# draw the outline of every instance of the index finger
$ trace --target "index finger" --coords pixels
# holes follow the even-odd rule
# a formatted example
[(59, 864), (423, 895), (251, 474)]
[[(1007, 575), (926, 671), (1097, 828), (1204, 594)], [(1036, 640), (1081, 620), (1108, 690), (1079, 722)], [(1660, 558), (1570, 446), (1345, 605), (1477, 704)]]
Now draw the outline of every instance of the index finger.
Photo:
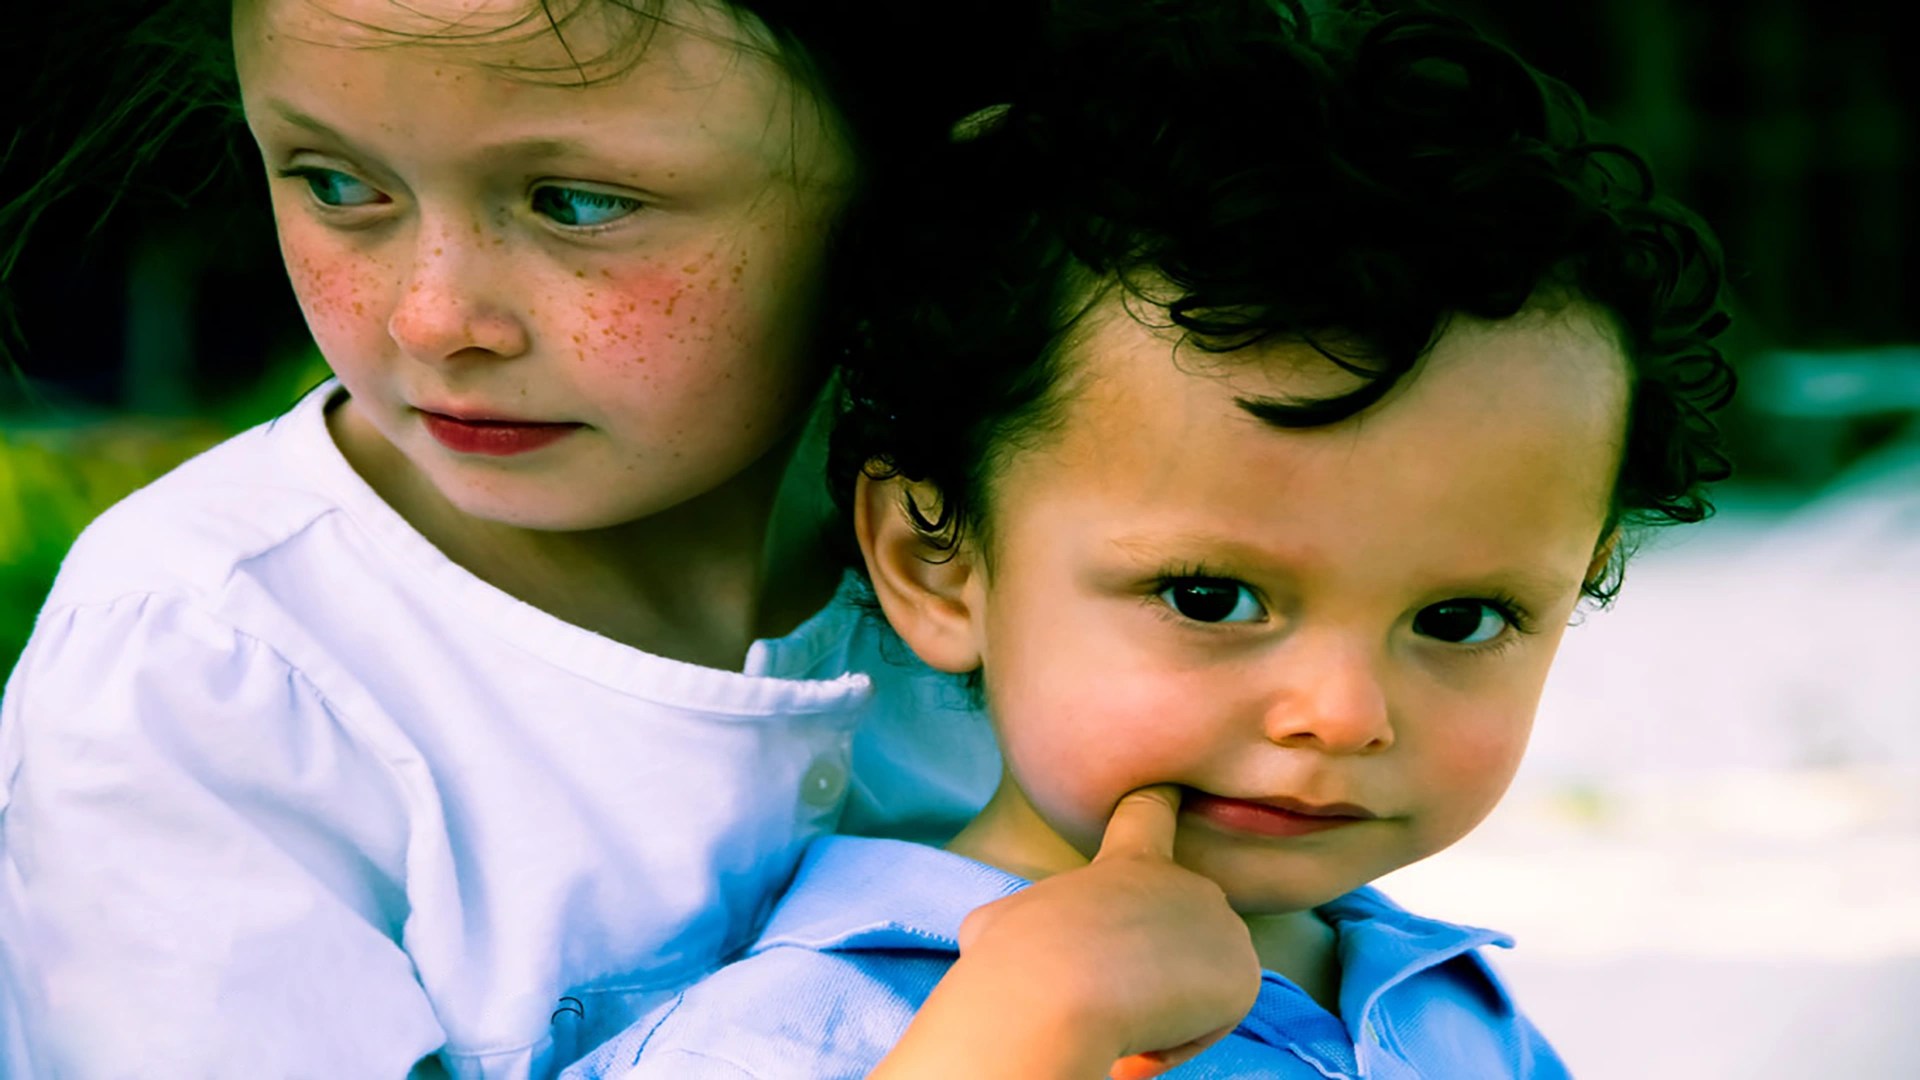
[(1172, 784), (1158, 784), (1131, 791), (1120, 800), (1111, 816), (1095, 859), (1111, 856), (1147, 855), (1172, 859), (1181, 796), (1179, 786)]

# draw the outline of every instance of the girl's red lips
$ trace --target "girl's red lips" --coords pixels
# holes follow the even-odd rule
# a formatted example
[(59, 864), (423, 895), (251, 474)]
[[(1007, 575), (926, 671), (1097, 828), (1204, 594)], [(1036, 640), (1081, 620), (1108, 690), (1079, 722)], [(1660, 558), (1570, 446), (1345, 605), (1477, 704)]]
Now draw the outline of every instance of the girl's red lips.
[(551, 423), (488, 413), (482, 409), (457, 408), (439, 409), (416, 407), (416, 410), (424, 415), (450, 421), (481, 426), (498, 425), (543, 426)]
[(456, 452), (501, 457), (529, 452), (554, 443), (581, 428), (581, 424), (526, 421), (495, 418), (466, 418), (424, 409), (419, 411), (429, 434), (444, 446)]

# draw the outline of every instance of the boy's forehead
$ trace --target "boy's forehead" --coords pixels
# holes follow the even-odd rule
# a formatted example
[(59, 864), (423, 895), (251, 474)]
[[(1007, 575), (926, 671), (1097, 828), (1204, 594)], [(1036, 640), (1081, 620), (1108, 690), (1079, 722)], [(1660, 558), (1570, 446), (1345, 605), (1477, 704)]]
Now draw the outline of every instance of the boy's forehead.
[(1202, 459), (1237, 485), (1276, 483), (1263, 469), (1361, 478), (1392, 473), (1453, 490), (1466, 483), (1506, 498), (1525, 484), (1502, 485), (1509, 474), (1537, 487), (1540, 462), (1515, 460), (1548, 449), (1561, 461), (1556, 488), (1603, 519), (1625, 435), (1629, 366), (1606, 319), (1587, 305), (1541, 306), (1497, 322), (1456, 317), (1431, 349), (1378, 403), (1355, 416), (1319, 427), (1281, 429), (1259, 418), (1250, 403), (1319, 401), (1357, 388), (1361, 380), (1302, 342), (1267, 344), (1217, 355), (1183, 343), (1179, 330), (1139, 318), (1117, 302), (1101, 302), (1066, 343), (1060, 391), (1063, 421), (1053, 439), (1058, 460), (1142, 475), (1165, 473), (1167, 498), (1191, 488), (1192, 459)]
[(1203, 397), (1229, 402), (1237, 398), (1289, 398), (1315, 400), (1344, 394), (1361, 385), (1359, 379), (1307, 345), (1287, 343), (1216, 354), (1200, 348), (1171, 319), (1163, 306), (1116, 286), (1091, 303), (1060, 344), (1058, 400), (1095, 423), (1142, 395), (1159, 398), (1163, 404)]
[[(1451, 317), (1432, 347), (1363, 418), (1396, 409), (1398, 401), (1444, 396), (1454, 409), (1478, 402), (1519, 422), (1525, 413), (1562, 408), (1587, 416), (1599, 429), (1612, 430), (1625, 420), (1631, 369), (1611, 320), (1593, 304), (1574, 301), (1534, 303), (1508, 319), (1492, 321), (1463, 316)], [(1200, 348), (1157, 306), (1116, 289), (1094, 302), (1063, 343), (1063, 371), (1076, 392), (1139, 386), (1139, 378), (1115, 377), (1130, 372), (1171, 387), (1195, 380), (1213, 384), (1213, 395), (1239, 401), (1318, 402), (1359, 389), (1365, 380), (1305, 341), (1281, 340), (1219, 354)], [(1522, 387), (1536, 391), (1529, 400), (1521, 394)]]
[(1436, 589), (1499, 587), (1522, 593), (1537, 607), (1569, 597), (1590, 570), (1606, 519), (1625, 426), (1628, 366), (1611, 333), (1587, 312), (1528, 312), (1503, 322), (1454, 321), (1428, 355), (1375, 406), (1336, 423), (1306, 428), (1279, 428), (1241, 405), (1249, 397), (1318, 396), (1350, 389), (1354, 379), (1304, 344), (1263, 345), (1223, 356), (1174, 349), (1178, 334), (1128, 317), (1090, 325), (1070, 347), (1056, 420), (1039, 440), (1022, 443), (993, 479), (1005, 551), (1018, 550), (1018, 529), (1041, 529), (1064, 549), (1126, 553), (1129, 566), (1148, 560), (1282, 574), (1326, 600), (1399, 602)]

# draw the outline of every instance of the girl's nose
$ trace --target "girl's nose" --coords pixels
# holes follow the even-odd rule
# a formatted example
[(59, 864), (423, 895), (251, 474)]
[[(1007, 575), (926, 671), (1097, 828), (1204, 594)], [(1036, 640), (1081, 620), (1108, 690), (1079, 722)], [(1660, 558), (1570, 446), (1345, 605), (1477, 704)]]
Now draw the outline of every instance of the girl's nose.
[(410, 273), (400, 286), (401, 292), (389, 316), (389, 334), (407, 355), (430, 364), (461, 359), (514, 358), (527, 352), (531, 343), (526, 323), (506, 304), (507, 283), (497, 280), (504, 256), (498, 252), (481, 250), (482, 237), (476, 235), (460, 243), (450, 232), (432, 235), (423, 229)]
[(1337, 754), (1366, 754), (1382, 752), (1394, 745), (1395, 733), (1379, 668), (1385, 658), (1364, 643), (1327, 641), (1309, 649), (1288, 650), (1292, 654), (1281, 660), (1283, 684), (1272, 699), (1264, 719), (1264, 735), (1275, 744)]

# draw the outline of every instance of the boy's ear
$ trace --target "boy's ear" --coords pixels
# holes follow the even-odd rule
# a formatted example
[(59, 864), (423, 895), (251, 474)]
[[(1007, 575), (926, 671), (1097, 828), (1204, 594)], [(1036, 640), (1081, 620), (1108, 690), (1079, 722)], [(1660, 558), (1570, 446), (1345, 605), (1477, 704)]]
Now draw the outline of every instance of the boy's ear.
[(933, 485), (912, 483), (898, 477), (877, 480), (864, 474), (858, 478), (854, 500), (854, 528), (876, 596), (890, 624), (908, 646), (930, 667), (957, 675), (978, 669), (982, 660), (975, 624), (982, 583), (976, 559), (964, 544), (949, 550), (930, 544), (908, 518), (904, 500), (911, 498), (929, 517), (939, 506), (939, 494)]
[(1616, 525), (1602, 539), (1596, 547), (1583, 581), (1586, 585), (1598, 582), (1606, 572), (1617, 546), (1621, 540), (1621, 528)]

